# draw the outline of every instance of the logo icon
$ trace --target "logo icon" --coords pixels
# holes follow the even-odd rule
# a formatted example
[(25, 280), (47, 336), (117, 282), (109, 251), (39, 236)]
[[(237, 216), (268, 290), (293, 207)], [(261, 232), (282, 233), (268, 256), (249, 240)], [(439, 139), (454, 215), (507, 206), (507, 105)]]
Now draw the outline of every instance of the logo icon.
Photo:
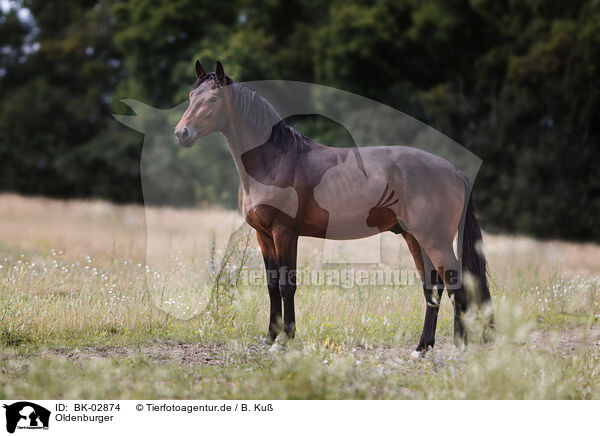
[(23, 402), (17, 402), (10, 405), (2, 405), (6, 410), (6, 428), (9, 433), (14, 433), (16, 429), (48, 429), (51, 412), (43, 407), (31, 402), (21, 401)]

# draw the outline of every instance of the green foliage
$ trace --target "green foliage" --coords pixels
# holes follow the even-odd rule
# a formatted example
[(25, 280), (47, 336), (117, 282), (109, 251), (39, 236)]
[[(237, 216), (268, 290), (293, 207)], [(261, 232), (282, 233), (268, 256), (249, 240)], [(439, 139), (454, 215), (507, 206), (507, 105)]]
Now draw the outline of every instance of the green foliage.
[[(23, 0), (17, 7), (29, 9), (34, 20), (21, 20), (15, 8), (0, 13), (0, 153), (0, 189), (61, 197), (92, 196), (121, 201), (141, 201), (139, 166), (142, 137), (114, 121), (109, 113), (125, 113), (120, 98), (135, 98), (155, 107), (170, 108), (185, 100), (193, 79), (192, 64), (197, 57), (208, 67), (218, 58), (236, 80), (286, 79), (321, 83), (364, 95), (404, 111), (428, 123), (464, 145), (484, 160), (475, 188), (477, 207), (487, 230), (520, 232), (542, 237), (600, 240), (600, 178), (595, 167), (600, 158), (600, 59), (600, 2), (593, 0), (558, 2), (548, 0), (502, 1), (482, 0), (376, 1), (307, 0), (277, 1), (234, 0), (227, 3), (185, 0), (63, 1), (56, 5), (38, 0)], [(235, 192), (222, 192), (231, 172), (221, 162), (227, 151), (217, 149), (186, 154), (185, 173), (201, 174), (184, 197), (186, 204), (215, 203), (235, 208)], [(305, 132), (330, 144), (347, 143), (335, 125), (319, 119), (303, 119), (299, 124)]]

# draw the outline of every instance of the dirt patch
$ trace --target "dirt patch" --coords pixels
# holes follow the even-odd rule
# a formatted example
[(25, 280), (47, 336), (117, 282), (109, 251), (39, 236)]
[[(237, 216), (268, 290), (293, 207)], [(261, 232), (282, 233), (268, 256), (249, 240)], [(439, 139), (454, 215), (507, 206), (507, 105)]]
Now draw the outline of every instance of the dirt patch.
[(557, 351), (561, 352), (578, 350), (583, 351), (600, 347), (600, 326), (592, 326), (588, 328), (582, 327), (557, 331), (551, 331), (539, 330), (531, 332), (527, 343), (536, 348), (546, 349), (552, 351)]
[[(581, 327), (557, 331), (537, 330), (530, 333), (527, 340), (520, 342), (521, 346), (539, 350), (543, 349), (558, 355), (574, 351), (583, 352), (594, 350), (600, 350), (600, 326), (592, 326), (588, 328)], [(414, 345), (395, 345), (391, 346), (354, 347), (350, 351), (356, 360), (368, 362), (382, 362), (396, 366), (401, 366), (405, 364), (414, 349)], [(460, 356), (456, 352), (451, 338), (445, 338), (437, 341), (434, 349), (429, 351), (427, 358), (433, 361), (453, 359), (460, 360)], [(470, 343), (467, 350), (483, 350), (493, 348), (493, 344)]]
[[(198, 365), (209, 365), (222, 366), (232, 361), (231, 357), (234, 352), (223, 344), (215, 343), (211, 344), (193, 343), (165, 340), (152, 342), (143, 346), (131, 347), (84, 347), (72, 350), (51, 350), (46, 353), (64, 356), (70, 360), (77, 362), (96, 359), (124, 359), (136, 357), (142, 357), (158, 364), (174, 363), (193, 366)], [(588, 328), (578, 328), (555, 331), (536, 330), (530, 333), (528, 340), (521, 342), (522, 346), (546, 350), (558, 354), (576, 351), (600, 350), (600, 325)], [(410, 355), (414, 348), (413, 344), (407, 345), (381, 346), (358, 346), (345, 350), (356, 362), (382, 363), (387, 367), (399, 368), (412, 362)], [(451, 338), (445, 338), (437, 342), (435, 349), (429, 352), (427, 357), (434, 362), (460, 358), (453, 346)], [(483, 350), (494, 346), (474, 343), (469, 345), (469, 350)], [(258, 351), (256, 345), (250, 345), (245, 353), (249, 356)], [(235, 354), (243, 358), (244, 352)]]
[(106, 358), (123, 359), (137, 357), (142, 357), (159, 364), (170, 363), (175, 363), (191, 365), (217, 365), (222, 366), (226, 360), (227, 348), (220, 344), (216, 344), (187, 343), (176, 341), (164, 340), (166, 341), (156, 341), (146, 345), (135, 347), (82, 347), (81, 349), (67, 350), (51, 350), (49, 353), (63, 356), (70, 360), (77, 362), (96, 359)]

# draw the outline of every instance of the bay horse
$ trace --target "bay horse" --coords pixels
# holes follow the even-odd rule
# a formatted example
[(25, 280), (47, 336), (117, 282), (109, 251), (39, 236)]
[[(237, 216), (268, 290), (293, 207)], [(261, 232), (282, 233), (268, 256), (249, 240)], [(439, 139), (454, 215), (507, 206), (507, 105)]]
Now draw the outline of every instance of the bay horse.
[[(270, 304), (270, 317), (266, 342), (284, 341), (294, 338), (296, 329), (294, 299), (296, 284), (297, 245), (299, 236), (344, 240), (361, 238), (387, 231), (403, 235), (422, 279), (426, 305), (426, 311), (422, 335), (412, 357), (422, 357), (435, 342), (435, 333), (442, 292), (446, 288), (454, 306), (454, 345), (462, 349), (467, 343), (464, 315), (470, 305), (486, 306), (488, 314), (484, 330), (484, 341), (491, 340), (493, 325), (490, 294), (486, 276), (486, 261), (480, 247), (482, 236), (470, 197), (471, 184), (466, 174), (458, 170), (447, 160), (416, 148), (401, 146), (379, 146), (355, 148), (336, 148), (317, 143), (285, 123), (268, 101), (249, 88), (232, 80), (218, 61), (214, 72), (208, 74), (197, 60), (195, 66), (196, 80), (189, 95), (189, 105), (174, 131), (180, 146), (189, 147), (199, 138), (213, 132), (220, 132), (225, 136), (240, 178), (238, 204), (248, 224), (255, 229), (265, 266)], [(350, 160), (363, 177), (348, 176), (326, 177), (327, 172)], [(471, 278), (472, 287), (465, 289), (462, 285), (463, 272)], [(453, 241), (458, 232), (458, 257), (454, 254)]]

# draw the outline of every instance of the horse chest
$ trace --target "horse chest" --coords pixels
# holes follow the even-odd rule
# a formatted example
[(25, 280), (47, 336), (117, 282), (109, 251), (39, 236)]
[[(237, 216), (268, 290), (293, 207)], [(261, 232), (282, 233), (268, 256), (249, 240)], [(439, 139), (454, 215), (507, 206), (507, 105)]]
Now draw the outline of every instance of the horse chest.
[[(239, 193), (239, 197), (240, 208), (248, 223), (255, 228), (266, 227), (272, 220), (272, 216), (277, 213), (283, 213), (289, 217), (293, 218), (297, 217), (299, 205), (298, 196), (296, 190), (291, 187), (283, 188), (272, 185), (267, 185), (253, 180), (246, 189), (241, 189)], [(261, 206), (267, 206), (267, 208), (261, 208)]]

